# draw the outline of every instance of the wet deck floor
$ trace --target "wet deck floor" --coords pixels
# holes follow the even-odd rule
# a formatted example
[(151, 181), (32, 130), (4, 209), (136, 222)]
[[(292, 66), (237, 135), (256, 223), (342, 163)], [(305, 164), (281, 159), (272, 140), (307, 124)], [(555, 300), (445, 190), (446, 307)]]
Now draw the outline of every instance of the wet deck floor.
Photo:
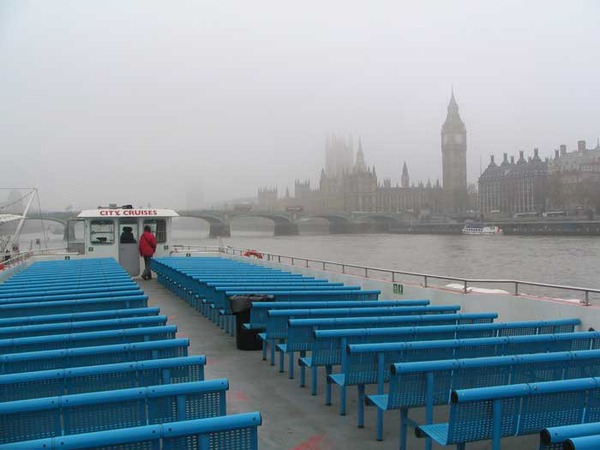
[[(319, 374), (319, 391), (317, 396), (311, 396), (308, 387), (300, 388), (297, 377), (291, 381), (286, 373), (279, 373), (278, 368), (261, 359), (261, 351), (241, 351), (236, 349), (234, 339), (154, 280), (144, 281), (140, 279), (139, 284), (150, 297), (149, 306), (159, 306), (162, 314), (169, 316), (169, 323), (178, 326), (178, 337), (190, 338), (189, 355), (206, 355), (205, 379), (228, 378), (230, 385), (227, 401), (228, 413), (260, 411), (264, 422), (259, 428), (259, 449), (267, 450), (398, 449), (399, 414), (396, 410), (385, 414), (384, 441), (375, 441), (375, 424), (376, 410), (371, 407), (366, 409), (365, 426), (362, 430), (356, 427), (357, 415), (356, 387), (348, 388), (348, 413), (345, 417), (338, 414), (339, 402), (338, 391), (334, 388), (332, 407), (324, 405), (324, 373)], [(502, 441), (504, 449), (537, 449), (539, 444), (538, 435), (506, 439)], [(425, 441), (414, 437), (413, 431), (409, 429), (408, 449), (423, 449)], [(492, 448), (489, 442), (480, 442), (466, 445), (469, 449), (480, 450)], [(409, 417), (423, 424), (424, 414), (422, 409), (410, 411)], [(445, 420), (446, 408), (437, 408), (436, 422)], [(310, 382), (310, 374), (307, 374), (307, 386)], [(373, 393), (372, 386), (366, 392)], [(434, 445), (434, 448), (446, 448)]]

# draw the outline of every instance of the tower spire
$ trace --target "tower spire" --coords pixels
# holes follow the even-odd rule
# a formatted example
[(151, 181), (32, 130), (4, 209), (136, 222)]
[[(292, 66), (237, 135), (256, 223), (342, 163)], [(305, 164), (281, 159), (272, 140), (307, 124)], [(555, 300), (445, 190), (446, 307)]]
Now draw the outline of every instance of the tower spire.
[(404, 188), (408, 188), (410, 184), (408, 171), (406, 161), (404, 161), (401, 177), (401, 187)]
[(361, 138), (359, 137), (358, 147), (356, 156), (355, 169), (356, 172), (365, 172), (366, 170), (366, 166), (364, 158), (364, 155), (362, 147)]

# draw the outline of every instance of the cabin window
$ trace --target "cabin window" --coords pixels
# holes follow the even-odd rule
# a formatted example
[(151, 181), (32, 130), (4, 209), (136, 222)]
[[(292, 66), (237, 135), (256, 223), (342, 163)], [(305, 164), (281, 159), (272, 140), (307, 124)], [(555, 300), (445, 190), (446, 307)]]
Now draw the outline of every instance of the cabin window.
[(90, 240), (92, 244), (101, 245), (110, 245), (114, 243), (114, 230), (115, 232), (114, 222), (111, 220), (92, 220), (90, 223)]
[(120, 219), (119, 224), (119, 243), (124, 244), (128, 243), (133, 244), (137, 243), (138, 235), (138, 226), (137, 219)]
[(144, 221), (144, 226), (148, 225), (151, 229), (152, 233), (155, 235), (157, 243), (164, 243), (167, 241), (166, 224), (166, 220), (162, 219), (152, 219)]

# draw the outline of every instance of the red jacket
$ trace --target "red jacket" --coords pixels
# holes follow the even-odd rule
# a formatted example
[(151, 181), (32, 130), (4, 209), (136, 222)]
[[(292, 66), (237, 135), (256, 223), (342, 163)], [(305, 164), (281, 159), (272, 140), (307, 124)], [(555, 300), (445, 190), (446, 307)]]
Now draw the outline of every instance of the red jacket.
[(151, 257), (154, 253), (157, 245), (156, 240), (154, 235), (150, 232), (144, 231), (139, 240), (139, 251), (141, 256), (146, 257)]

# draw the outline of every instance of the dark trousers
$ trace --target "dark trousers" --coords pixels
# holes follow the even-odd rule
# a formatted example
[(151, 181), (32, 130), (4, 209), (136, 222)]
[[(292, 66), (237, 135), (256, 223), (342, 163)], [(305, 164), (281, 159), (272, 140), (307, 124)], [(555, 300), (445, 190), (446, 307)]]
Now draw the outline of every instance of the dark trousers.
[(145, 268), (142, 274), (143, 279), (144, 278), (151, 279), (152, 277), (150, 267), (151, 256), (143, 256), (144, 260)]

